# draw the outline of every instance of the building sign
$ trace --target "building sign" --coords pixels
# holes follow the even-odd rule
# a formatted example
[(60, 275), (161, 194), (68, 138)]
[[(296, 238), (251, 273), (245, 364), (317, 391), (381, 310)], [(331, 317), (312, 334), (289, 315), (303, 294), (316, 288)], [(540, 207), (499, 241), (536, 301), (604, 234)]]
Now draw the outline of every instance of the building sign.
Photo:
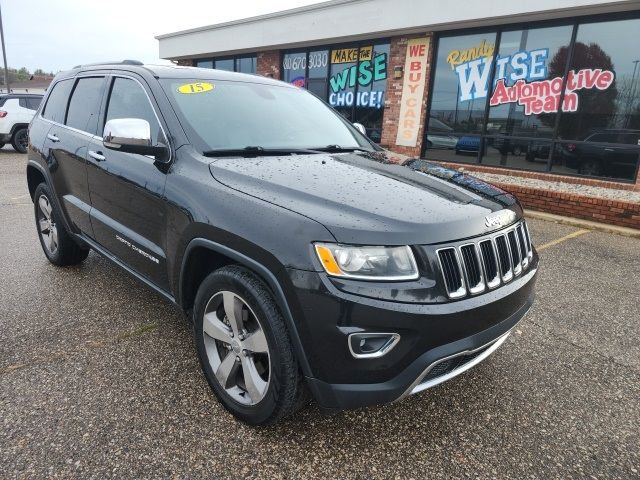
[(395, 145), (411, 147), (416, 147), (420, 123), (421, 109), (424, 93), (426, 70), (430, 38), (408, 39), (405, 66), (398, 130)]
[(477, 46), (464, 50), (454, 50), (450, 51), (447, 57), (447, 62), (453, 69), (458, 65), (480, 58), (492, 58), (494, 53), (495, 45), (483, 39)]
[[(354, 62), (367, 60), (371, 60), (372, 56), (373, 49), (372, 45), (367, 47), (359, 47), (352, 48), (333, 50), (331, 54), (331, 64), (340, 63), (350, 63)], [(359, 57), (358, 56), (358, 51), (360, 52)]]
[[(514, 102), (524, 107), (524, 115), (534, 115), (544, 113), (553, 113), (558, 112), (563, 82), (563, 77), (548, 78), (548, 69), (547, 64), (550, 49), (525, 50), (506, 56), (496, 58), (496, 72), (494, 82), (495, 88), (490, 100), (491, 107)], [(493, 61), (494, 46), (483, 41), (477, 46), (464, 51), (454, 50), (448, 54), (447, 61), (458, 77), (459, 101), (463, 102), (487, 97)], [(563, 112), (576, 112), (578, 108), (578, 90), (606, 90), (612, 85), (615, 78), (614, 72), (609, 70), (585, 68), (577, 71), (568, 71), (565, 92), (561, 107)]]
[[(360, 61), (336, 73), (329, 78), (329, 103), (335, 107), (350, 107), (354, 105), (358, 107), (381, 109), (384, 104), (384, 84), (380, 90), (370, 88), (373, 83), (387, 79), (387, 56), (384, 52), (373, 57), (373, 47), (360, 48)], [(345, 58), (357, 58), (357, 48), (353, 49), (345, 49), (332, 51), (331, 57), (333, 63), (344, 63), (351, 60), (341, 60)], [(363, 88), (356, 93), (353, 88), (357, 85)], [(355, 50), (355, 57), (352, 56), (351, 50)], [(337, 55), (336, 52), (348, 52)], [(335, 58), (339, 62), (333, 62)]]

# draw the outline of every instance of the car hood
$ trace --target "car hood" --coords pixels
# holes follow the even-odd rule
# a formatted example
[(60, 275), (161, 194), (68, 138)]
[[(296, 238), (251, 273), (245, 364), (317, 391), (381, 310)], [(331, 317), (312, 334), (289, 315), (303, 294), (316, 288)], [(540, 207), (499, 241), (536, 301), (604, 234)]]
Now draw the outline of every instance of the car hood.
[[(233, 157), (216, 159), (210, 162), (210, 170), (214, 178), (226, 186), (306, 216), (324, 225), (338, 242), (377, 245), (432, 244), (479, 235), (512, 223), (523, 214), (513, 195), (468, 175), (422, 160), (417, 160), (383, 151), (331, 154), (317, 154), (246, 158)], [(486, 216), (501, 210), (507, 211), (491, 217), (500, 217), (498, 222), (487, 221)]]

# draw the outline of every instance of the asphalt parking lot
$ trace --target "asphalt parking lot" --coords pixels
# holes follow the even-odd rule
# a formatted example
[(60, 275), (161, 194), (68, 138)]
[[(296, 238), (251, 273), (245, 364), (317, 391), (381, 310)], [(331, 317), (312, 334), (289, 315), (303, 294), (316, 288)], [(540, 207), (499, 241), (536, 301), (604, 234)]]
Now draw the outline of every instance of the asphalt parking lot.
[(535, 244), (540, 247), (541, 266), (535, 307), (503, 346), (485, 362), (452, 381), (395, 404), (325, 416), (313, 405), (279, 426), (255, 429), (235, 421), (216, 401), (199, 369), (188, 323), (179, 311), (94, 252), (80, 267), (60, 269), (48, 264), (38, 242), (24, 175), (26, 157), (6, 148), (0, 150), (0, 333), (0, 477), (5, 478), (142, 478), (489, 478), (538, 479), (559, 478), (640, 478), (640, 240), (531, 219), (530, 226)]

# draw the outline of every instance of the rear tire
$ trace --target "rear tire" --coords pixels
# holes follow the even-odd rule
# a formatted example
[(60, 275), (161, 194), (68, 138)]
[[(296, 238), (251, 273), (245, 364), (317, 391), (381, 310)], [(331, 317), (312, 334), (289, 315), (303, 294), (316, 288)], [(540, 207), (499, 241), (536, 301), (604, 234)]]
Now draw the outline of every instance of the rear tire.
[(11, 142), (13, 147), (17, 152), (22, 153), (26, 153), (28, 146), (28, 133), (27, 128), (18, 128), (13, 134)]
[(87, 258), (90, 250), (79, 246), (66, 230), (62, 221), (62, 216), (55, 203), (51, 200), (53, 196), (47, 184), (43, 182), (39, 184), (34, 193), (34, 210), (37, 230), (41, 245), (44, 252), (50, 262), (58, 266), (63, 266), (74, 265), (80, 263)]
[(194, 339), (200, 363), (206, 378), (215, 395), (225, 408), (237, 418), (251, 425), (262, 425), (275, 423), (296, 411), (303, 403), (305, 388), (283, 318), (268, 289), (260, 279), (247, 269), (232, 265), (216, 270), (204, 279), (197, 292), (193, 311)]

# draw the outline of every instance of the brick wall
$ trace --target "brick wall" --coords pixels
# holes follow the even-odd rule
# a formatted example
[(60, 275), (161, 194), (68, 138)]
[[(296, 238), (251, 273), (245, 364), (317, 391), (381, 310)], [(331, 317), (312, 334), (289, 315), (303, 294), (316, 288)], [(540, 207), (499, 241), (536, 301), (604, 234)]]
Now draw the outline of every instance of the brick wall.
[(420, 124), (417, 147), (407, 147), (395, 145), (398, 128), (404, 75), (409, 75), (405, 71), (402, 78), (394, 79), (394, 67), (399, 66), (404, 68), (406, 57), (407, 41), (411, 38), (425, 37), (423, 34), (409, 36), (395, 37), (390, 38), (390, 53), (388, 61), (388, 75), (386, 88), (381, 145), (393, 151), (410, 156), (420, 157), (425, 124), (426, 108), (428, 98), (430, 73), (434, 46), (433, 37), (429, 43), (429, 48), (424, 96), (419, 115)]
[(257, 63), (256, 72), (257, 74), (276, 79), (280, 79), (281, 71), (281, 52), (277, 49), (272, 51), (260, 52), (257, 55)]
[(640, 229), (640, 203), (614, 200), (584, 196), (565, 192), (553, 191), (537, 188), (524, 187), (515, 185), (492, 182), (491, 183), (517, 196), (524, 207), (534, 210), (609, 224)]
[(472, 172), (480, 172), (543, 180), (550, 181), (601, 187), (621, 190), (640, 191), (640, 171), (635, 183), (624, 183), (607, 180), (602, 180), (591, 178), (587, 178), (550, 173), (512, 169), (475, 164), (459, 163), (440, 161), (435, 161), (447, 168), (462, 168), (467, 171)]

